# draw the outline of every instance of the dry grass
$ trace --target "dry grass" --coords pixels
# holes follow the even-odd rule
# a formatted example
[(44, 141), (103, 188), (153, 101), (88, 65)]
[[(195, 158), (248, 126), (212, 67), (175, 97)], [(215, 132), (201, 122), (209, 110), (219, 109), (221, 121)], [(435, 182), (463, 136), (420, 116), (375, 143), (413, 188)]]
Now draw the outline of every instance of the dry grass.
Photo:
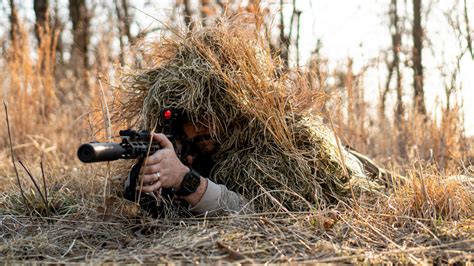
[[(2, 215), (2, 223), (1, 234), (9, 241), (3, 243), (1, 251), (6, 261), (81, 262), (85, 261), (96, 263), (110, 262), (131, 263), (184, 262), (188, 263), (245, 262), (265, 263), (286, 262), (325, 262), (378, 263), (384, 261), (394, 261), (406, 263), (436, 262), (446, 263), (473, 261), (473, 220), (466, 219), (456, 222), (439, 220), (436, 225), (430, 225), (430, 220), (389, 214), (381, 212), (373, 207), (357, 209), (341, 206), (335, 211), (304, 213), (264, 213), (252, 215), (242, 215), (217, 218), (198, 218), (154, 220), (145, 217), (131, 219), (112, 211), (104, 215), (99, 205), (88, 202), (88, 206), (66, 216), (36, 217), (17, 215)], [(115, 198), (116, 204), (121, 199)]]
[(413, 174), (409, 177), (409, 181), (395, 186), (392, 197), (389, 201), (390, 208), (398, 215), (416, 217), (433, 220), (436, 221), (440, 219), (447, 220), (458, 220), (462, 217), (467, 217), (472, 214), (474, 208), (473, 204), (474, 180), (467, 176), (460, 176), (444, 177), (440, 175), (429, 175), (425, 172), (420, 175)]
[[(179, 218), (153, 220), (143, 214), (137, 206), (120, 198), (120, 176), (113, 174), (109, 178), (107, 165), (81, 165), (74, 159), (77, 143), (105, 135), (100, 104), (100, 86), (91, 86), (91, 91), (83, 92), (71, 85), (77, 81), (66, 73), (41, 72), (37, 60), (30, 58), (31, 47), (25, 30), (19, 44), (12, 47), (4, 58), (0, 59), (2, 68), (16, 70), (0, 72), (3, 100), (8, 103), (15, 157), (24, 162), (38, 184), (38, 190), (34, 185), (30, 176), (20, 168), (20, 186), (24, 189), (26, 201), (21, 195), (11, 164), (6, 127), (2, 127), (0, 177), (0, 259), (8, 263), (43, 262), (59, 263), (68, 262), (102, 263), (107, 262), (133, 263), (180, 262), (194, 263), (243, 262), (267, 263), (290, 262), (379, 263), (383, 262), (412, 263), (472, 263), (474, 259), (474, 234), (472, 177), (448, 178), (447, 174), (472, 175), (467, 163), (474, 147), (463, 139), (459, 109), (443, 110), (441, 123), (407, 123), (395, 136), (381, 137), (382, 133), (395, 128), (389, 121), (379, 128), (373, 126), (361, 93), (362, 86), (350, 77), (342, 92), (347, 96), (336, 95), (327, 103), (334, 113), (332, 117), (338, 131), (350, 145), (371, 154), (396, 172), (408, 173), (405, 182), (395, 181), (393, 190), (384, 195), (363, 194), (357, 198), (328, 207), (297, 212), (271, 212), (215, 218)], [(50, 45), (37, 49), (51, 65), (45, 69), (58, 69), (47, 50)], [(351, 116), (343, 115), (346, 102), (330, 106), (334, 98), (348, 100), (351, 105)], [(409, 158), (402, 158), (396, 136), (404, 135), (405, 145)], [(274, 136), (275, 132), (266, 132), (267, 139), (275, 138), (284, 143), (293, 142), (287, 136)], [(121, 172), (121, 163), (110, 166), (113, 171)], [(418, 121), (416, 116), (409, 114), (405, 121)], [(273, 154), (270, 158), (278, 163), (282, 160)], [(260, 120), (268, 119), (264, 113), (258, 113)], [(274, 126), (288, 121), (274, 120)], [(82, 104), (100, 112), (83, 109)], [(330, 73), (322, 73), (318, 81)], [(105, 95), (109, 95), (109, 87), (105, 87)], [(66, 92), (75, 89), (73, 96)], [(99, 67), (90, 70), (93, 74)]]

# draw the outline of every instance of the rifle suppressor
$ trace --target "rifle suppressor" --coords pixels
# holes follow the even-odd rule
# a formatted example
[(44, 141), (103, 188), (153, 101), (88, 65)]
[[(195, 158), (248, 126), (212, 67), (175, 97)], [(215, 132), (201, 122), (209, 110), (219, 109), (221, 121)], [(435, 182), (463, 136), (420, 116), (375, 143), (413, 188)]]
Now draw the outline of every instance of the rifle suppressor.
[(128, 151), (118, 143), (110, 143), (98, 142), (96, 143), (86, 143), (81, 145), (77, 151), (77, 155), (80, 160), (85, 163), (99, 162), (108, 161), (112, 161), (117, 160), (123, 158), (123, 155)]

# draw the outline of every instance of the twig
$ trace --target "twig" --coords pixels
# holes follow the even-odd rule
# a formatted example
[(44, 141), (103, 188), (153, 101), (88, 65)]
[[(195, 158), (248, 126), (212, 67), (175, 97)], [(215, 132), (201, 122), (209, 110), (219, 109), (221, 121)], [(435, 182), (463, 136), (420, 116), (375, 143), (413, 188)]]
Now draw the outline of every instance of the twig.
[[(180, 34), (179, 31), (172, 27), (173, 26), (168, 25), (161, 21), (157, 18), (150, 14), (134, 6), (132, 6), (132, 8), (150, 18), (162, 25), (164, 28), (165, 29), (172, 33), (176, 36), (182, 39), (185, 38), (185, 35)], [(138, 39), (138, 36), (137, 37)]]
[[(403, 248), (391, 239), (388, 237), (382, 232), (381, 232), (376, 228), (365, 218), (357, 211), (354, 210), (354, 214), (359, 217), (360, 221), (361, 220), (371, 229), (377, 234), (388, 242), (397, 247), (398, 249), (403, 250)], [(420, 260), (417, 258), (412, 254), (407, 254), (410, 259), (416, 264), (420, 263)]]
[(102, 85), (101, 79), (98, 80), (101, 91), (101, 101), (102, 111), (104, 115), (104, 124), (106, 132), (105, 131), (106, 135), (107, 141), (111, 141), (112, 136), (111, 127), (110, 113), (109, 110), (106, 97), (105, 94), (104, 89)]
[(73, 241), (66, 252), (60, 257), (63, 258), (71, 251), (71, 250), (75, 244), (76, 240), (75, 238)]
[(22, 197), (25, 205), (26, 205), (29, 211), (31, 212), (30, 202), (29, 202), (24, 193), (20, 180), (18, 170), (15, 163), (15, 156), (14, 156), (12, 140), (11, 135), (8, 112), (8, 108), (5, 102), (3, 102), (5, 110), (6, 118), (6, 122), (8, 131), (9, 143), (11, 154), (11, 158), (12, 162), (15, 172), (17, 181), (20, 191)]
[(47, 205), (46, 207), (49, 211), (49, 209), (48, 192), (47, 187), (45, 175), (44, 170), (43, 161), (41, 161), (40, 164), (41, 171), (42, 175), (43, 185), (45, 200), (45, 201)]
[(22, 161), (19, 161), (19, 163), (23, 168), (26, 172), (32, 181), (36, 189), (40, 195), (46, 209), (47, 216), (50, 216), (49, 209), (47, 208), (48, 206), (48, 204), (38, 184), (36, 180), (29, 170), (23, 163)]
[(341, 166), (344, 172), (344, 176), (345, 174), (348, 179), (348, 182), (351, 193), (351, 195), (354, 201), (355, 205), (358, 209), (359, 205), (352, 186), (351, 177), (349, 174), (346, 164), (345, 165), (344, 155), (341, 147), (340, 140), (337, 135), (331, 115), (327, 112), (327, 117), (328, 117), (330, 124), (332, 132), (333, 130), (334, 137), (336, 141), (338, 153), (341, 161)]
[[(112, 137), (111, 128), (111, 123), (109, 110), (106, 97), (105, 94), (102, 84), (101, 79), (98, 80), (101, 91), (101, 100), (102, 112), (104, 116), (104, 121), (107, 141), (111, 141)], [(107, 195), (108, 181), (110, 177), (110, 162), (107, 162), (106, 175), (104, 189), (103, 198), (104, 196), (104, 204), (107, 208), (105, 201), (106, 202)]]

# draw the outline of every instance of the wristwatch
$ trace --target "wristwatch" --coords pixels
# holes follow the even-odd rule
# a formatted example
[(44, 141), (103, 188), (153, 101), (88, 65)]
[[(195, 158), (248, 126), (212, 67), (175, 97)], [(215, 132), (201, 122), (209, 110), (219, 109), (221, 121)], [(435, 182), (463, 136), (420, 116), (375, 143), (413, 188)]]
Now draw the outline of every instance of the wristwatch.
[(196, 171), (194, 169), (190, 169), (190, 171), (184, 176), (179, 189), (175, 191), (175, 194), (182, 197), (187, 196), (195, 192), (199, 186), (201, 182), (201, 178), (200, 180), (201, 175)]

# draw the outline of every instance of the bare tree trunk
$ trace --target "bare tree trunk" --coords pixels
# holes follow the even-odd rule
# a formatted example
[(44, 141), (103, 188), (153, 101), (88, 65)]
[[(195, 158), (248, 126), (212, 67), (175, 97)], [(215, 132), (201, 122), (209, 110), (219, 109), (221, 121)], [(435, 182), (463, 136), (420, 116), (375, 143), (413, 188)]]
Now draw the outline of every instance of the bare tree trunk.
[(19, 33), (19, 24), (16, 6), (14, 0), (10, 0), (9, 2), (10, 6), (10, 10), (11, 10), (9, 18), (10, 22), (10, 38), (13, 44), (16, 44), (18, 35)]
[(117, 20), (117, 24), (119, 31), (119, 36), (118, 36), (120, 48), (120, 52), (119, 56), (120, 60), (120, 63), (122, 66), (125, 65), (125, 61), (124, 56), (125, 50), (123, 38), (124, 34), (124, 29), (123, 24), (124, 16), (123, 16), (121, 8), (117, 0), (114, 0), (114, 2), (116, 10)]
[(210, 11), (211, 5), (212, 5), (211, 0), (201, 0), (200, 2), (201, 6), (200, 13), (202, 24), (203, 26), (207, 26), (208, 25), (208, 21), (207, 19), (209, 14), (207, 13)]
[[(280, 56), (285, 66), (288, 67), (289, 63), (289, 53), (292, 40), (294, 25), (295, 20), (297, 20), (297, 35), (299, 35), (300, 23), (300, 19), (301, 11), (296, 9), (296, 0), (292, 0), (292, 7), (293, 7), (291, 16), (290, 20), (289, 31), (288, 35), (285, 34), (285, 30), (284, 15), (283, 9), (284, 1), (280, 0), (280, 23), (279, 27), (280, 31), (279, 44)], [(297, 37), (297, 43), (296, 48), (299, 49), (298, 45), (299, 45), (298, 41), (299, 37)], [(296, 59), (298, 60), (299, 53), (297, 50), (297, 55)]]
[(130, 28), (132, 19), (129, 13), (129, 5), (127, 0), (123, 0), (119, 1), (118, 0), (114, 0), (115, 10), (116, 8), (117, 22), (119, 33), (120, 55), (120, 59), (121, 65), (125, 65), (125, 60), (124, 56), (125, 52), (125, 43), (124, 38), (127, 38), (129, 46), (134, 42), (134, 37), (132, 37)]
[(89, 11), (87, 8), (85, 0), (69, 0), (69, 9), (70, 17), (72, 22), (73, 42), (72, 50), (71, 63), (74, 64), (73, 69), (75, 70), (77, 78), (83, 79), (83, 83), (84, 89), (88, 90), (87, 71), (89, 67), (88, 49), (90, 37), (89, 32), (90, 20), (90, 16)]
[(399, 20), (397, 0), (392, 0), (392, 19), (394, 27), (394, 32), (392, 35), (392, 44), (393, 60), (393, 64), (396, 74), (396, 86), (397, 98), (395, 116), (395, 120), (397, 125), (401, 125), (403, 119), (404, 111), (404, 107), (402, 98), (403, 94), (402, 81), (400, 66), (400, 61), (401, 39), (401, 33), (400, 29)]
[(474, 60), (474, 54), (473, 45), (472, 47), (473, 42), (471, 37), (470, 30), (469, 18), (467, 9), (467, 5), (466, 0), (464, 0), (464, 18), (466, 26), (466, 36), (468, 48), (469, 51), (473, 60)]
[(445, 82), (445, 86), (444, 84), (445, 89), (446, 101), (446, 108), (447, 112), (452, 110), (451, 101), (451, 97), (453, 93), (455, 93), (458, 88), (457, 86), (458, 76), (461, 70), (461, 61), (466, 51), (461, 51), (456, 57), (456, 63), (455, 67), (452, 71), (451, 73), (445, 73), (442, 69), (443, 76), (445, 80), (449, 78), (449, 82)]
[(401, 38), (401, 34), (398, 11), (398, 7), (397, 0), (391, 0), (389, 11), (390, 22), (389, 27), (391, 32), (392, 52), (393, 59), (388, 65), (388, 75), (382, 97), (380, 105), (380, 109), (381, 117), (384, 117), (385, 109), (385, 103), (387, 95), (390, 90), (390, 85), (393, 77), (394, 71), (396, 76), (396, 82), (397, 102), (396, 115), (395, 119), (399, 121), (403, 113), (403, 102), (401, 101), (403, 92), (402, 89), (401, 79), (400, 62)]
[[(349, 57), (347, 63), (347, 71), (345, 76), (343, 85), (347, 91), (347, 125), (347, 129), (351, 130), (355, 128), (355, 122), (357, 99), (357, 95), (355, 91), (355, 86), (353, 68), (353, 59)], [(353, 143), (354, 138), (352, 134), (350, 134), (349, 143)]]
[(49, 29), (49, 0), (34, 0), (34, 4), (33, 6), (36, 18), (35, 33), (38, 42), (38, 46), (41, 46), (41, 32), (45, 33), (44, 32), (47, 28), (48, 27)]
[(131, 34), (131, 24), (133, 20), (132, 15), (129, 11), (129, 4), (127, 0), (122, 0), (122, 6), (124, 18), (123, 20), (124, 32), (127, 37), (130, 44), (131, 44), (134, 42), (134, 38)]
[(413, 0), (413, 32), (412, 30), (414, 44), (413, 49), (413, 58), (414, 84), (414, 97), (413, 102), (415, 109), (419, 114), (426, 115), (426, 108), (424, 98), (424, 85), (423, 87), (424, 80), (423, 73), (422, 54), (423, 46), (422, 42), (424, 37), (423, 30), (421, 24), (421, 14), (422, 0)]
[[(48, 45), (50, 46), (54, 45), (53, 41), (55, 36), (51, 34), (49, 22), (50, 21), (49, 16), (49, 0), (34, 0), (34, 6), (33, 6), (36, 18), (35, 31), (35, 35), (37, 39), (39, 49), (45, 54), (39, 57), (40, 63), (39, 61), (40, 66), (40, 70), (44, 73), (46, 66), (46, 60), (48, 60), (46, 54), (50, 54), (54, 59), (54, 55), (49, 52), (50, 47), (43, 47)], [(44, 38), (50, 38), (50, 40), (44, 40)]]
[(279, 46), (280, 52), (280, 56), (283, 62), (286, 67), (288, 66), (289, 52), (290, 39), (285, 34), (285, 25), (284, 21), (283, 4), (284, 0), (280, 0), (280, 26), (279, 24), (280, 32), (280, 40)]
[(296, 64), (298, 68), (300, 64), (300, 46), (299, 39), (300, 41), (300, 36), (301, 16), (301, 11), (297, 11), (297, 27), (296, 44)]
[(390, 82), (391, 82), (394, 70), (393, 61), (391, 63), (387, 62), (388, 70), (388, 76), (386, 81), (384, 90), (383, 91), (380, 100), (379, 107), (379, 111), (380, 121), (385, 120), (386, 100), (387, 96), (390, 91)]
[(397, 130), (396, 143), (395, 147), (397, 148), (399, 156), (402, 158), (406, 158), (407, 154), (406, 149), (406, 137), (404, 133), (404, 106), (402, 96), (403, 96), (402, 77), (400, 67), (400, 53), (402, 44), (401, 42), (402, 38), (401, 37), (402, 33), (400, 19), (398, 8), (398, 0), (391, 0), (388, 14), (390, 18), (389, 28), (391, 35), (391, 50), (392, 60), (387, 62), (388, 74), (384, 89), (381, 96), (379, 107), (380, 127), (384, 129), (387, 125), (387, 123), (385, 114), (387, 94), (391, 91), (393, 78), (395, 78), (396, 103), (394, 113), (394, 126)]
[(195, 28), (195, 24), (192, 17), (191, 2), (190, 0), (185, 0), (183, 1), (184, 7), (184, 21), (187, 27), (191, 30), (192, 30)]
[(54, 20), (53, 29), (54, 35), (59, 35), (57, 36), (56, 51), (56, 59), (61, 65), (64, 61), (64, 48), (62, 40), (62, 32), (64, 28), (64, 26), (59, 16), (59, 10), (58, 3), (56, 0), (54, 8)]

